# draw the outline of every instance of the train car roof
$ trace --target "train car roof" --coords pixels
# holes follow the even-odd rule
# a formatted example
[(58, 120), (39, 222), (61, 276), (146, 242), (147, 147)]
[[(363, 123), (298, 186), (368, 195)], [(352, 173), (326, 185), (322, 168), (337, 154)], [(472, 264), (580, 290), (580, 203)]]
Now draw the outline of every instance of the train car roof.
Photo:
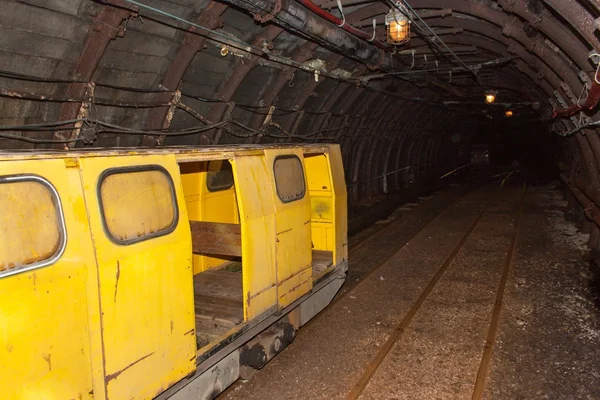
[(166, 146), (158, 148), (141, 148), (137, 147), (123, 148), (99, 148), (64, 150), (39, 149), (35, 150), (16, 150), (0, 151), (0, 161), (6, 161), (22, 159), (75, 158), (103, 157), (137, 155), (151, 155), (174, 154), (179, 162), (231, 158), (237, 155), (248, 154), (256, 152), (261, 153), (266, 149), (301, 149), (306, 154), (326, 152), (334, 144), (313, 144), (299, 143), (297, 144), (266, 144), (262, 145), (252, 144), (221, 145), (205, 146)]

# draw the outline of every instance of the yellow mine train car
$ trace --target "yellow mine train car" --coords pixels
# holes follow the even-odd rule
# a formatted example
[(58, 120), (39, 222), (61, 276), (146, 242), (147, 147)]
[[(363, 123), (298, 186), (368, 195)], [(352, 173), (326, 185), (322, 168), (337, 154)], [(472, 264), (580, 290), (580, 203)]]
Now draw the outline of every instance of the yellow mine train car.
[(320, 145), (240, 146), (204, 148), (168, 148), (157, 150), (105, 150), (46, 153), (22, 152), (0, 153), (0, 395), (2, 399), (83, 399), (212, 398), (237, 379), (251, 375), (293, 340), (296, 330), (327, 306), (343, 283), (348, 265), (346, 189), (339, 146)]

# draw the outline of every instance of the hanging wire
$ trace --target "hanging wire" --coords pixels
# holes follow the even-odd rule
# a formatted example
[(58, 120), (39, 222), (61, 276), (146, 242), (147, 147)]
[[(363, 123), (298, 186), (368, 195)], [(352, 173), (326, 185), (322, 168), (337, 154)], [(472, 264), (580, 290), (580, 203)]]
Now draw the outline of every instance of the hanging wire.
[(372, 37), (367, 41), (371, 42), (375, 39), (376, 35), (376, 20), (374, 17), (372, 23), (373, 29), (373, 33)]
[[(302, 64), (291, 59), (273, 55), (269, 52), (265, 51), (261, 48), (207, 27), (185, 19), (160, 9), (135, 0), (122, 0), (144, 9), (199, 29), (216, 36), (220, 37), (221, 39), (206, 35), (199, 34), (222, 44), (233, 47), (245, 52), (249, 52), (254, 51), (254, 55), (267, 58), (271, 61), (290, 66), (314, 73), (316, 71)], [(299, 34), (312, 40), (321, 45), (326, 45), (339, 51), (343, 51), (342, 48), (330, 42), (325, 42), (320, 38), (298, 30), (285, 21), (272, 14), (272, 12), (246, 0), (243, 0), (247, 3), (259, 8), (266, 14), (272, 15), (278, 20), (279, 24), (283, 26), (288, 30)], [(319, 74), (338, 81), (345, 81), (344, 78), (318, 70)], [(299, 21), (303, 21), (299, 17), (290, 13), (286, 9), (280, 12), (286, 12), (287, 15)]]
[(337, 0), (337, 6), (340, 12), (342, 19), (342, 23), (340, 24), (335, 24), (339, 27), (343, 27), (345, 25), (346, 21), (342, 5), (341, 0)]

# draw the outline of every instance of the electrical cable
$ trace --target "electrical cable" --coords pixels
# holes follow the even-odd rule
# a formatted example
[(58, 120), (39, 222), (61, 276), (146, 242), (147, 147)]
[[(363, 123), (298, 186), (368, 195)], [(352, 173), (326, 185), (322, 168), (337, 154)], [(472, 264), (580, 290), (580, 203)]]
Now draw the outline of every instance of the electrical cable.
[(479, 76), (461, 59), (451, 50), (448, 46), (435, 32), (415, 11), (412, 7), (407, 1), (408, 0), (403, 0), (404, 3), (409, 10), (415, 15), (416, 15), (420, 22), (431, 32), (434, 37), (440, 41), (440, 42), (457, 61), (465, 68), (471, 72), (474, 76), (477, 82), (481, 84)]
[[(160, 9), (135, 0), (122, 0), (124, 1), (160, 15), (173, 19), (177, 21), (199, 29), (222, 38), (220, 40), (209, 35), (202, 35), (201, 33), (193, 32), (225, 45), (234, 47), (242, 51), (252, 53), (248, 50), (255, 50), (257, 56), (266, 57), (268, 60), (290, 66), (313, 73), (317, 71), (322, 75), (335, 80), (344, 81), (344, 79), (335, 75), (319, 70), (312, 70), (303, 64), (290, 59), (274, 55), (264, 51), (263, 49), (217, 31), (185, 19)], [(266, 13), (275, 17), (280, 23), (280, 25), (285, 25), (288, 30), (298, 33), (309, 38), (317, 43), (338, 49), (341, 53), (345, 50), (331, 42), (324, 42), (323, 39), (298, 30), (276, 16), (269, 10), (259, 7)], [(301, 21), (297, 16), (290, 13), (286, 10), (281, 10), (291, 17)], [(244, 0), (246, 3), (251, 4), (256, 7), (257, 5)], [(231, 43), (237, 44), (237, 46), (232, 46)]]
[(82, 140), (80, 138), (60, 140), (54, 139), (39, 139), (21, 136), (0, 133), (0, 138), (16, 140), (36, 144), (45, 144), (58, 143), (56, 144), (65, 143), (63, 144), (78, 142)]
[[(160, 15), (167, 17), (217, 36), (224, 38), (221, 39), (197, 32), (191, 32), (227, 46), (233, 47), (244, 52), (268, 59), (269, 61), (285, 65), (312, 73), (317, 71), (321, 75), (339, 81), (346, 81), (341, 77), (308, 67), (289, 58), (278, 56), (265, 51), (261, 48), (238, 39), (177, 16), (170, 13), (135, 0), (122, 0), (129, 3), (153, 12)], [(310, 39), (323, 46), (324, 44), (322, 39), (298, 30), (281, 20), (282, 25), (287, 25), (287, 29)], [(343, 53), (344, 49), (330, 42), (327, 42), (328, 47), (337, 49)], [(287, 10), (283, 10), (291, 17), (299, 20), (297, 16), (290, 14)], [(266, 13), (273, 15), (270, 10), (265, 10), (261, 7)], [(177, 29), (182, 29), (174, 25), (166, 24)], [(165, 24), (165, 22), (160, 20), (155, 20), (160, 23)]]
[[(34, 82), (63, 84), (90, 84), (92, 82), (81, 80), (72, 80), (52, 78), (46, 78), (8, 71), (4, 70), (0, 70), (0, 76), (9, 79), (19, 79)], [(93, 82), (93, 84), (98, 87), (103, 87), (118, 90), (145, 93), (172, 93), (165, 89), (144, 89), (120, 86), (97, 82)]]

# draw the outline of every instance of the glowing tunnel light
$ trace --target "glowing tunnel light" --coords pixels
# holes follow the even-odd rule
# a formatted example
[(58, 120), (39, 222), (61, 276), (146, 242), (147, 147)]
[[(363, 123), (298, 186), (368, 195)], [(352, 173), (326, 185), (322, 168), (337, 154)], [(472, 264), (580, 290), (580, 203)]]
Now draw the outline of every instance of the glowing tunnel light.
[(486, 91), (485, 96), (485, 100), (486, 104), (492, 104), (495, 102), (496, 98), (497, 92), (493, 91)]
[(387, 39), (388, 43), (395, 45), (403, 44), (409, 40), (410, 32), (410, 25), (411, 21), (407, 18), (408, 13), (407, 9), (400, 2), (396, 2), (395, 7), (389, 11), (385, 18), (385, 24), (387, 28)]

